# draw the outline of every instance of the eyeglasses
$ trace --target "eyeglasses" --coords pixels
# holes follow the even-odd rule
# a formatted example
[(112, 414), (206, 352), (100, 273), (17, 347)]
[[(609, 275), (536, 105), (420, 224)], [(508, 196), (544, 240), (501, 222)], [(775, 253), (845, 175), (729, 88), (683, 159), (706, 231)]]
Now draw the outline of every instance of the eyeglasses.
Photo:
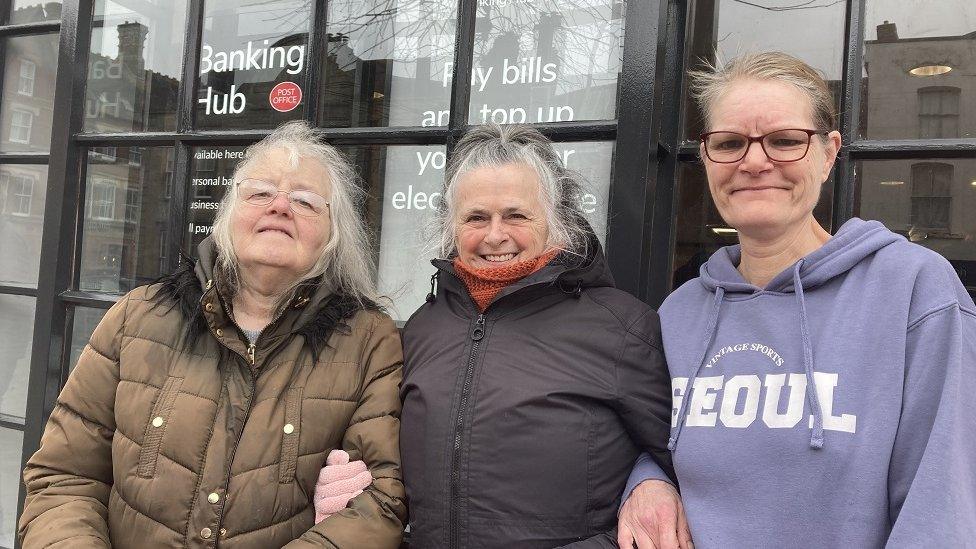
[(322, 214), (331, 204), (320, 194), (306, 190), (298, 190), (286, 191), (280, 190), (273, 184), (266, 181), (254, 179), (244, 179), (237, 184), (239, 196), (243, 201), (256, 206), (266, 206), (271, 204), (280, 193), (286, 193), (291, 211), (298, 215), (305, 217), (316, 217)]
[(734, 132), (724, 131), (718, 131), (705, 133), (700, 136), (708, 159), (717, 163), (734, 163), (743, 159), (752, 143), (758, 142), (766, 155), (771, 160), (777, 162), (791, 162), (798, 161), (805, 157), (809, 149), (812, 135), (825, 135), (830, 132), (823, 130), (795, 129), (782, 129), (759, 136), (753, 137)]

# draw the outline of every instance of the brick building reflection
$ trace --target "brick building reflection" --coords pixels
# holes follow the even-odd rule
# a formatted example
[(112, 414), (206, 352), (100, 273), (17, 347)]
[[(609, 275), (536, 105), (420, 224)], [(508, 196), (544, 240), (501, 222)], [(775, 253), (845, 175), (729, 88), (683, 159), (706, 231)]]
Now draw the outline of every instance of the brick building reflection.
[[(948, 139), (976, 136), (976, 60), (976, 31), (961, 35), (917, 38), (899, 38), (896, 22), (886, 22), (876, 27), (876, 39), (865, 41), (865, 67), (862, 135), (871, 139)], [(948, 258), (972, 294), (976, 295), (976, 188), (976, 159), (917, 158), (860, 162), (857, 167), (857, 182), (860, 187), (859, 213), (862, 217), (881, 220), (890, 228)]]
[[(169, 200), (172, 194), (173, 157), (171, 148), (121, 147), (93, 147), (89, 149), (84, 210), (85, 219), (81, 264), (80, 289), (123, 293), (160, 275), (165, 269), (168, 244)], [(101, 132), (130, 132), (172, 127), (176, 116), (179, 79), (146, 69), (145, 44), (150, 31), (143, 23), (127, 21), (116, 26), (119, 53), (114, 58), (92, 52), (89, 62), (85, 110), (85, 126)]]

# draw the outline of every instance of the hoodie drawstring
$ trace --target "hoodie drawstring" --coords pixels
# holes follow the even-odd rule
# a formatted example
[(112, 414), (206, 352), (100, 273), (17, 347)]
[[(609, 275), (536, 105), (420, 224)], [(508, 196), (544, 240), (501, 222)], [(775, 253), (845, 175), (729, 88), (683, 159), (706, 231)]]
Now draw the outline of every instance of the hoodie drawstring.
[(677, 418), (677, 423), (671, 436), (668, 442), (668, 450), (674, 451), (688, 412), (688, 406), (692, 391), (693, 385), (706, 360), (708, 350), (714, 338), (719, 314), (724, 298), (725, 289), (719, 286), (716, 290), (713, 307), (706, 326), (706, 333), (703, 346), (700, 357), (697, 363), (698, 365), (692, 376), (688, 378), (688, 384), (685, 390), (685, 394), (678, 411)]
[(799, 310), (799, 317), (806, 382), (806, 396), (813, 415), (813, 427), (810, 440), (810, 447), (816, 449), (823, 449), (824, 441), (823, 414), (816, 388), (813, 372), (813, 365), (812, 346), (805, 306), (805, 300), (800, 275), (803, 259), (795, 264), (793, 278), (795, 294)]

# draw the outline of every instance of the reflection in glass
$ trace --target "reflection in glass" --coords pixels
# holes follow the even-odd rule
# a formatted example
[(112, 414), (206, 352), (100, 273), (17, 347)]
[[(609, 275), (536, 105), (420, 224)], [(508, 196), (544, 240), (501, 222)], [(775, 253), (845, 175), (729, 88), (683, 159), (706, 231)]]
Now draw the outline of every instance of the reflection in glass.
[(37, 285), (47, 178), (47, 166), (23, 165), (0, 165), (0, 236), (0, 285), (9, 285), (33, 287)]
[(23, 423), (25, 414), (35, 306), (35, 298), (31, 297), (8, 295), (0, 295), (0, 353), (5, 358), (0, 364), (0, 419), (17, 423)]
[(906, 160), (860, 161), (855, 165), (855, 188), (859, 190), (859, 209), (854, 213), (862, 218), (879, 220), (892, 230), (943, 255), (951, 262), (970, 293), (976, 296), (976, 218), (973, 214), (976, 209), (976, 159), (906, 159)]
[(107, 311), (107, 309), (103, 309), (83, 307), (75, 307), (73, 313), (73, 317), (69, 365), (69, 372), (74, 369), (81, 354), (84, 348), (88, 343), (94, 330)]
[[(404, 320), (423, 303), (429, 288), (429, 277), (434, 271), (429, 262), (436, 251), (430, 247), (430, 229), (434, 211), (443, 187), (445, 149), (441, 146), (355, 146), (344, 150), (360, 170), (368, 195), (363, 216), (378, 238), (378, 290), (393, 300), (394, 308), (391, 312), (395, 318)], [(580, 142), (576, 143), (559, 143), (555, 145), (571, 169), (581, 172), (588, 184), (581, 199), (581, 207), (602, 242), (606, 234), (609, 186), (614, 144), (610, 142)]]
[(58, 52), (58, 33), (2, 39), (0, 43), (4, 45), (4, 53), (2, 102), (0, 102), (0, 152), (23, 152), (28, 151), (47, 152), (50, 146)]
[(319, 101), (323, 125), (333, 127), (396, 126), (434, 126), (447, 124), (450, 88), (456, 29), (456, 0), (336, 0), (328, 3), (327, 54), (323, 59), (324, 89)]
[(83, 290), (117, 293), (125, 293), (137, 286), (148, 283), (166, 272), (169, 259), (169, 205), (172, 181), (172, 147), (146, 148), (113, 147), (109, 150), (89, 149), (83, 213), (84, 217), (79, 288)]
[[(742, 53), (768, 51), (781, 51), (797, 57), (823, 72), (832, 91), (838, 111), (842, 90), (846, 1), (798, 2), (791, 0), (765, 0), (761, 2), (742, 2), (735, 0), (691, 0), (688, 10), (688, 42), (685, 49), (685, 66), (692, 70), (702, 69), (702, 60), (714, 61), (717, 53), (719, 60), (727, 61)], [(702, 116), (694, 102), (685, 91), (683, 110), (683, 126), (685, 139), (694, 139), (705, 130)], [(687, 79), (684, 89), (688, 89)]]
[(0, 547), (14, 547), (17, 525), (17, 505), (21, 474), (21, 456), (23, 440), (23, 432), (6, 428), (0, 428)]
[(615, 118), (617, 82), (621, 64), (624, 34), (624, 2), (620, 0), (541, 0), (532, 2), (479, 0), (469, 118), (469, 123), (537, 123)]
[(6, 24), (21, 24), (60, 20), (61, 16), (61, 1), (21, 0), (9, 1), (4, 3), (9, 6), (7, 13), (3, 14), (9, 16)]
[(196, 126), (201, 129), (260, 128), (273, 128), (285, 121), (301, 118), (312, 91), (302, 89), (308, 59), (307, 43), (310, 26), (310, 2), (299, 0), (211, 0), (205, 3), (204, 27), (200, 55), (198, 93), (196, 109)]
[(187, 216), (188, 223), (187, 233), (181, 236), (185, 252), (196, 258), (196, 249), (200, 242), (210, 234), (217, 208), (232, 180), (234, 169), (243, 156), (244, 146), (214, 146), (212, 147), (199, 147), (192, 150), (191, 175)]
[(97, 0), (95, 4), (86, 92), (84, 130), (92, 132), (170, 131), (175, 129), (186, 16), (186, 0), (165, 1), (157, 0), (134, 3), (121, 0)]
[[(699, 268), (711, 255), (721, 247), (738, 243), (737, 232), (725, 223), (712, 200), (702, 164), (696, 163), (682, 163), (679, 167), (677, 191), (674, 254), (672, 259), (673, 283), (672, 290), (699, 275)], [(834, 174), (823, 184), (819, 201), (814, 210), (814, 216), (825, 229), (832, 232), (832, 217)]]
[(976, 136), (976, 113), (964, 107), (976, 102), (976, 60), (973, 55), (976, 44), (976, 5), (970, 0), (947, 0), (938, 4), (938, 10), (926, 2), (897, 2), (868, 0), (865, 9), (864, 78), (861, 84), (863, 100), (860, 134), (870, 139), (953, 138)]

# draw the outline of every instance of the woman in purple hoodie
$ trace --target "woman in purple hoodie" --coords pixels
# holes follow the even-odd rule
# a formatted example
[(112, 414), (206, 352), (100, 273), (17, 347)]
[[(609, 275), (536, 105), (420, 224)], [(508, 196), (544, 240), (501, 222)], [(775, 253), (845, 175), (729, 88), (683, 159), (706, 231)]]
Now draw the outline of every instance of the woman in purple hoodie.
[[(801, 61), (779, 52), (743, 56), (720, 68), (694, 75), (694, 88), (710, 129), (701, 136), (700, 151), (713, 201), (725, 221), (738, 231), (740, 244), (718, 250), (701, 269), (700, 275), (672, 293), (660, 309), (666, 359), (672, 378), (672, 429), (669, 443), (695, 547), (971, 547), (976, 541), (976, 443), (976, 307), (946, 259), (886, 229), (880, 222), (851, 219), (832, 236), (814, 218), (813, 211), (841, 146), (828, 87), (819, 73)], [(645, 479), (665, 479), (651, 460), (641, 459), (632, 474), (620, 518), (621, 533), (656, 529), (640, 506)]]

